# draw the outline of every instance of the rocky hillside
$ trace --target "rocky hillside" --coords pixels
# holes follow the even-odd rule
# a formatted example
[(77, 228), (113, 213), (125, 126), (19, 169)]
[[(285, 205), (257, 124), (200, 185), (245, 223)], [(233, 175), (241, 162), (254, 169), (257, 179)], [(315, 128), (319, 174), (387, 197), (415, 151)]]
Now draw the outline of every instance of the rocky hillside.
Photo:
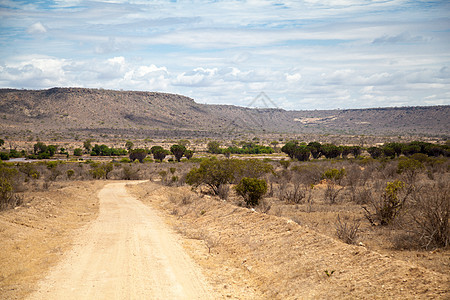
[(136, 137), (175, 137), (236, 136), (245, 132), (266, 133), (283, 133), (306, 134), (310, 133), (329, 134), (407, 135), (427, 135), (444, 137), (449, 136), (450, 106), (385, 108), (342, 110), (287, 111), (280, 109), (253, 109), (227, 105), (209, 105), (196, 103), (193, 99), (180, 95), (151, 92), (118, 91), (80, 88), (54, 88), (47, 90), (22, 90), (0, 89), (0, 105), (1, 135), (24, 137), (59, 135), (66, 138), (89, 135), (98, 135), (117, 136), (132, 135)]

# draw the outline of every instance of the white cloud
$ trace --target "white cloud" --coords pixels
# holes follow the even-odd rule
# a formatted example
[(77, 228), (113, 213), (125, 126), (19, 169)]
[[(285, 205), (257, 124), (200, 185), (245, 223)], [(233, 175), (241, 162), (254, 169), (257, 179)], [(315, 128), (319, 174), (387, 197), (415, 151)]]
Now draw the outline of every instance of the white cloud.
[(47, 32), (47, 30), (41, 22), (38, 22), (28, 27), (27, 32), (30, 34), (42, 34)]

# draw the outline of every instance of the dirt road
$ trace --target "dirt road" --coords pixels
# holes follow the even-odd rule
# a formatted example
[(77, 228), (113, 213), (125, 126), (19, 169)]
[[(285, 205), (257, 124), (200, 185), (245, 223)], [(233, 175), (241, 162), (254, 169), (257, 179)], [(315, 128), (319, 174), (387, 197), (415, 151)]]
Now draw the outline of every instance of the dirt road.
[(126, 183), (119, 183), (107, 184), (99, 193), (100, 203), (100, 210), (99, 217), (81, 231), (75, 241), (75, 246), (49, 274), (39, 285), (39, 289), (28, 298), (30, 299), (214, 299), (211, 288), (207, 285), (198, 268), (183, 251), (176, 236), (167, 227), (157, 214), (150, 208), (128, 194), (125, 187)]

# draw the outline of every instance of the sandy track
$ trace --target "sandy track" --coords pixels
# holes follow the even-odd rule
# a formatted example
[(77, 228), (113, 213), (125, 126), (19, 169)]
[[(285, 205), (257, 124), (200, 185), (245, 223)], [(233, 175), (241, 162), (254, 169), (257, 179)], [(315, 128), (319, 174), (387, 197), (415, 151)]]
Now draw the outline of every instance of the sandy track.
[(176, 237), (166, 226), (157, 214), (148, 207), (128, 194), (125, 187), (126, 183), (112, 183), (107, 185), (99, 192), (100, 204), (100, 210), (99, 217), (88, 226), (83, 229), (75, 240), (75, 246), (39, 285), (39, 289), (28, 298), (30, 299), (202, 299), (215, 298), (198, 268), (184, 252)]

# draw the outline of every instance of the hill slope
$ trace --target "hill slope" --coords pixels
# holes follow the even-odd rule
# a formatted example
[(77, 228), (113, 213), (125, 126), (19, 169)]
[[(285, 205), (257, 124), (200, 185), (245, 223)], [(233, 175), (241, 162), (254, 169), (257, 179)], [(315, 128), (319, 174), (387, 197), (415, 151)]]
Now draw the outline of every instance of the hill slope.
[(209, 105), (196, 103), (193, 99), (180, 95), (151, 92), (118, 91), (78, 88), (53, 88), (48, 90), (20, 90), (4, 89), (0, 90), (0, 100), (1, 134), (25, 136), (33, 134), (43, 135), (48, 134), (59, 134), (72, 136), (85, 133), (116, 135), (131, 135), (143, 137), (177, 136), (192, 137), (225, 135), (234, 136), (243, 132), (290, 133), (300, 134), (305, 133), (358, 134), (380, 135), (421, 134), (437, 136), (449, 136), (450, 106), (386, 108), (340, 110), (288, 111), (280, 109), (253, 109), (227, 105)]

